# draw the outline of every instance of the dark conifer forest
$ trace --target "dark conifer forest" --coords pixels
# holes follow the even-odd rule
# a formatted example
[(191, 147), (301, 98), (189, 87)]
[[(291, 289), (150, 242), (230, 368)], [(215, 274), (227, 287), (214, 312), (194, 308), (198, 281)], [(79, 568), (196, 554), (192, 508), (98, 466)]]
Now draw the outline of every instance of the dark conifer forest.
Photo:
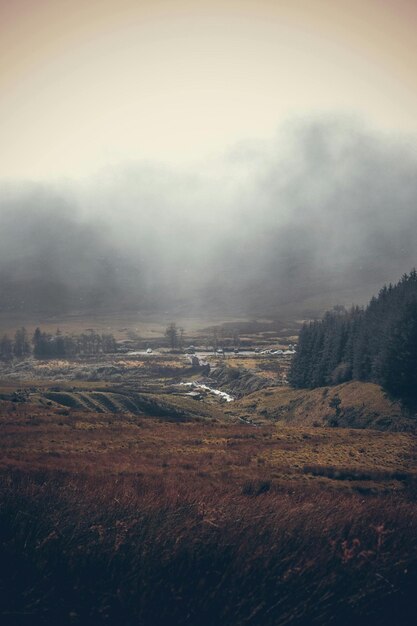
[(355, 380), (374, 382), (381, 385), (388, 392), (406, 402), (416, 403), (417, 399), (417, 273), (414, 268), (409, 274), (404, 274), (398, 284), (383, 287), (377, 297), (373, 297), (366, 308), (353, 307), (348, 311), (343, 307), (336, 307), (325, 314), (322, 320), (304, 324), (300, 334), (298, 348), (290, 373), (290, 381), (293, 386), (299, 388), (312, 388)]

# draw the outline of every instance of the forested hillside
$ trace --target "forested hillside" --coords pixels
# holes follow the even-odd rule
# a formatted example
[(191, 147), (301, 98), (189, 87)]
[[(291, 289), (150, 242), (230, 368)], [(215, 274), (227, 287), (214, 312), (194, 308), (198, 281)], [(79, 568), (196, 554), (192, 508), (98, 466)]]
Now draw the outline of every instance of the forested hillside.
[(353, 379), (378, 383), (393, 395), (407, 401), (417, 401), (417, 273), (414, 268), (409, 274), (405, 274), (397, 284), (383, 287), (377, 297), (373, 297), (366, 309), (355, 307), (348, 311), (341, 307), (335, 307), (332, 312), (327, 312), (322, 320), (304, 324), (300, 334), (298, 348), (290, 373), (290, 383), (297, 388), (307, 387), (312, 388), (330, 384), (336, 384)]

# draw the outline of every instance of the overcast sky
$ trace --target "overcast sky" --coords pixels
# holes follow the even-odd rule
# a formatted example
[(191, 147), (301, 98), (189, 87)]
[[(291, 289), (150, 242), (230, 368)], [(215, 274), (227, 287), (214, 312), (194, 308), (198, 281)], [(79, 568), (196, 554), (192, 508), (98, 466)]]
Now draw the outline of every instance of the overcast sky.
[(0, 179), (44, 180), (88, 177), (104, 168), (145, 161), (182, 166), (224, 153), (243, 141), (271, 139), (286, 120), (296, 117), (302, 119), (337, 113), (360, 118), (380, 131), (414, 137), (417, 131), (417, 40), (415, 36), (417, 1), (407, 0), (215, 0), (0, 0)]
[(77, 307), (131, 306), (169, 308), (177, 305), (262, 314), (290, 304), (294, 310), (320, 310), (335, 303), (365, 302), (385, 281), (394, 281), (417, 264), (417, 72), (417, 0), (39, 0), (0, 0), (0, 290), (9, 296), (0, 306), (13, 310), (67, 309)]

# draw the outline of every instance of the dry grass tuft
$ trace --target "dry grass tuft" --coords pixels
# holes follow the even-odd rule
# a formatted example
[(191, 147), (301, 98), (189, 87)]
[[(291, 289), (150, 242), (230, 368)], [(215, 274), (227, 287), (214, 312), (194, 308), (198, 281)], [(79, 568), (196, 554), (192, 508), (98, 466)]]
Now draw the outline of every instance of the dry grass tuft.
[(309, 427), (295, 428), (270, 423), (260, 427), (215, 420), (174, 422), (117, 413), (100, 413), (73, 408), (62, 409), (4, 402), (1, 415), (0, 512), (0, 620), (2, 624), (154, 626), (236, 626), (241, 625), (265, 626), (321, 624), (412, 625), (416, 618), (414, 597), (417, 579), (417, 457), (413, 434)]

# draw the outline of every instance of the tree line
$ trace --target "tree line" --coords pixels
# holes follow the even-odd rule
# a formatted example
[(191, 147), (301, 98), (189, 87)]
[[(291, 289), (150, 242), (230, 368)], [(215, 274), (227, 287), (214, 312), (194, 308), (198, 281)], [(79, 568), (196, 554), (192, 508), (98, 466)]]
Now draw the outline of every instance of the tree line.
[(112, 334), (101, 334), (91, 331), (77, 335), (63, 335), (59, 329), (53, 334), (44, 332), (38, 327), (30, 339), (26, 329), (23, 327), (16, 331), (12, 339), (6, 333), (0, 341), (0, 359), (4, 361), (12, 360), (14, 358), (25, 358), (32, 354), (37, 358), (49, 358), (79, 356), (92, 356), (104, 353), (111, 353), (116, 352), (116, 340)]
[(417, 401), (417, 274), (414, 268), (409, 274), (404, 274), (397, 284), (384, 286), (376, 297), (373, 297), (366, 308), (353, 307), (349, 310), (339, 306), (326, 313), (322, 320), (311, 322), (303, 325), (300, 333), (297, 352), (294, 358), (289, 375), (289, 381), (292, 386), (299, 388), (312, 388), (340, 383), (351, 380), (376, 382), (393, 395), (407, 401)]

